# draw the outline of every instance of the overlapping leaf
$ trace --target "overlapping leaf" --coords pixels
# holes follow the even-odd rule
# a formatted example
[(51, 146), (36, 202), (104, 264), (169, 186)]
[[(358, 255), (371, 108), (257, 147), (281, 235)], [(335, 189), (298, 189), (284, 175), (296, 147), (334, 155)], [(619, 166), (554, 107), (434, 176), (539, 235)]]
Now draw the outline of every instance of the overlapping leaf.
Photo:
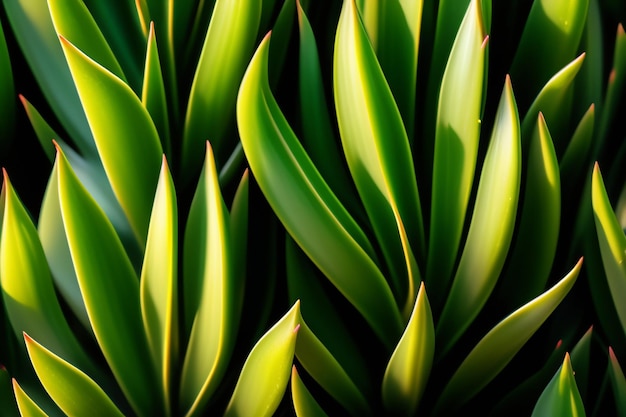
[(536, 404), (531, 417), (553, 416), (574, 417), (583, 417), (586, 415), (580, 394), (576, 385), (576, 381), (572, 367), (569, 354), (566, 354), (563, 364), (543, 392)]
[(279, 108), (269, 89), (267, 78), (267, 63), (270, 37), (266, 37), (255, 54), (243, 79), (238, 99), (237, 110), (238, 124), (244, 150), (251, 168), (260, 187), (276, 214), (292, 237), (329, 279), (368, 321), (383, 342), (391, 346), (392, 341), (401, 333), (401, 318), (390, 289), (373, 259), (374, 251), (365, 235), (326, 184), (298, 141)]

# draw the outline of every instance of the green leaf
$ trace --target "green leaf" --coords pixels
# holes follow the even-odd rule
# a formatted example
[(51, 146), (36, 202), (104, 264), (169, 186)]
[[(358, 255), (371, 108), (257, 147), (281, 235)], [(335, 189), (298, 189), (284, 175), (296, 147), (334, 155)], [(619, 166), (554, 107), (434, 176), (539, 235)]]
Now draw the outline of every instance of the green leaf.
[(83, 155), (96, 155), (96, 149), (70, 73), (55, 31), (49, 11), (46, 0), (3, 0), (3, 4), (13, 32), (29, 67), (45, 98), (54, 113), (68, 132)]
[(410, 416), (415, 414), (428, 380), (433, 362), (435, 346), (435, 332), (432, 314), (423, 283), (419, 290), (409, 322), (388, 363), (382, 382), (382, 396), (386, 411), (394, 415), (403, 415)]
[(232, 287), (234, 290), (233, 298), (234, 302), (233, 315), (231, 322), (234, 328), (238, 329), (244, 304), (244, 298), (246, 285), (248, 250), (249, 198), (249, 172), (247, 168), (242, 176), (234, 196), (230, 211), (230, 225), (232, 248), (232, 252), (237, 262), (233, 262)]
[(99, 346), (116, 379), (135, 411), (141, 414), (153, 415), (158, 410), (163, 408), (163, 399), (159, 397), (158, 379), (152, 363), (142, 322), (138, 279), (115, 231), (103, 212), (79, 181), (63, 153), (58, 149), (56, 165), (59, 198), (62, 217), (77, 278), (90, 321)]
[(19, 412), (22, 417), (46, 417), (48, 416), (28, 395), (20, 386), (17, 381), (13, 378), (13, 388)]
[(89, 376), (79, 369), (53, 353), (24, 333), (24, 337), (29, 356), (34, 369), (45, 390), (59, 407), (68, 415), (119, 416), (124, 416), (106, 394)]
[(214, 157), (211, 146), (207, 143), (205, 163), (191, 207), (186, 227), (184, 246), (184, 268), (185, 332), (190, 336), (182, 368), (179, 405), (182, 411), (189, 414), (198, 413), (207, 402), (220, 383), (230, 357), (237, 328), (234, 322), (235, 292), (233, 277), (234, 269), (234, 257), (231, 236), (229, 215), (220, 191)]
[(296, 302), (292, 308), (256, 343), (245, 362), (231, 398), (225, 412), (224, 416), (229, 417), (253, 415), (258, 417), (271, 416), (277, 408), (283, 396), (289, 381), (300, 320), (299, 302)]
[(617, 410), (619, 415), (624, 415), (626, 412), (626, 379), (619, 363), (613, 349), (609, 346), (609, 367), (608, 371), (609, 373)]
[(328, 187), (302, 147), (280, 110), (269, 89), (267, 74), (267, 63), (269, 48), (268, 35), (257, 50), (243, 79), (238, 99), (237, 110), (238, 125), (244, 150), (253, 174), (270, 205), (289, 233), (316, 265), (365, 318), (384, 343), (390, 347), (402, 330), (401, 317), (388, 284), (373, 260), (374, 252), (366, 236)]
[(94, 137), (105, 170), (114, 192), (126, 214), (138, 241), (143, 248), (145, 243), (151, 208), (151, 203), (156, 187), (162, 151), (157, 131), (149, 115), (134, 92), (121, 80), (87, 56), (62, 37), (61, 42)]
[(379, 29), (376, 52), (379, 61), (390, 87), (405, 125), (409, 141), (412, 141), (415, 123), (415, 107), (418, 55), (420, 40), (423, 0), (384, 0), (380, 2), (381, 9), (379, 15)]
[(521, 305), (542, 293), (547, 283), (554, 259), (558, 241), (561, 218), (561, 183), (558, 163), (551, 136), (542, 113), (539, 114), (533, 133), (528, 154), (523, 202), (517, 235), (511, 250), (511, 256), (507, 264), (498, 295), (505, 305), (516, 307)]
[(583, 403), (577, 388), (573, 370), (571, 364), (569, 354), (566, 354), (563, 364), (540, 396), (536, 404), (531, 417), (556, 416), (569, 417), (583, 417), (586, 415)]
[(0, 410), (2, 410), (4, 416), (9, 417), (15, 417), (19, 416), (19, 412), (12, 386), (11, 378), (7, 370), (4, 366), (0, 365)]
[(204, 142), (210, 140), (218, 161), (225, 161), (224, 156), (237, 145), (227, 135), (234, 122), (235, 108), (238, 89), (247, 64), (253, 51), (261, 16), (262, 1), (254, 0), (242, 0), (234, 2), (227, 0), (217, 0), (215, 4), (190, 93), (184, 125), (184, 132), (182, 142), (183, 178), (188, 182), (194, 177), (201, 164), (201, 150)]
[(299, 94), (302, 122), (302, 144), (316, 167), (330, 187), (340, 200), (355, 217), (364, 219), (363, 209), (357, 197), (349, 175), (341, 146), (337, 138), (330, 119), (329, 108), (324, 91), (325, 87), (316, 42), (312, 28), (307, 17), (298, 0), (298, 11), (300, 42), (299, 57)]
[(576, 379), (579, 392), (583, 399), (586, 397), (591, 380), (590, 381), (591, 361), (591, 351), (592, 333), (593, 327), (590, 327), (580, 340), (579, 340), (571, 351), (571, 361), (572, 365), (576, 370)]
[[(50, 13), (57, 35), (72, 43), (78, 49), (82, 51), (92, 59), (117, 77), (126, 82), (124, 74), (114, 54), (88, 8), (82, 0), (48, 0), (48, 5)], [(72, 64), (68, 61), (70, 68)]]
[(605, 65), (604, 27), (599, 0), (589, 0), (589, 6), (584, 30), (581, 37), (581, 41), (578, 50), (585, 51), (587, 58), (587, 62), (581, 69), (576, 82), (576, 89), (574, 99), (573, 115), (583, 114), (590, 104), (595, 105), (599, 115), (602, 111), (601, 107), (604, 95)]
[(3, 26), (0, 24), (0, 112), (3, 116), (0, 120), (0, 150), (4, 153), (8, 152), (11, 143), (14, 136), (16, 111), (15, 98), (15, 91), (13, 74), (6, 40), (5, 38)]
[(530, 140), (539, 112), (543, 113), (545, 119), (550, 129), (551, 135), (554, 139), (554, 143), (557, 155), (562, 155), (565, 148), (565, 141), (571, 132), (565, 132), (568, 126), (570, 118), (568, 106), (564, 103), (568, 103), (568, 94), (570, 94), (574, 79), (581, 67), (585, 58), (585, 53), (583, 53), (567, 65), (552, 77), (544, 86), (536, 97), (522, 121), (522, 131), (523, 145), (525, 150)]
[(519, 117), (510, 79), (507, 77), (496, 115), (493, 131), (483, 166), (476, 196), (474, 209), (465, 245), (453, 283), (437, 326), (437, 340), (441, 342), (441, 351), (444, 355), (460, 337), (478, 315), (495, 287), (507, 255), (515, 224), (520, 185), (521, 169), (521, 146)]
[(593, 171), (592, 180), (592, 202), (597, 235), (605, 273), (613, 303), (617, 311), (618, 317), (626, 333), (626, 263), (626, 237), (613, 211), (605, 188), (598, 164), (596, 164)]
[(334, 399), (353, 415), (358, 416), (370, 415), (368, 402), (347, 373), (328, 350), (311, 330), (301, 316), (295, 354), (300, 364), (322, 388), (326, 390)]
[(148, 234), (145, 255), (141, 273), (140, 292), (141, 307), (144, 327), (146, 332), (154, 366), (160, 376), (161, 386), (165, 399), (165, 411), (170, 412), (173, 400), (170, 396), (173, 390), (176, 369), (175, 365), (178, 361), (178, 282), (177, 278), (178, 264), (178, 218), (176, 194), (170, 172), (164, 156), (161, 172), (155, 196)]
[(419, 260), (425, 256), (424, 231), (419, 196), (409, 142), (400, 114), (360, 19), (354, 0), (344, 2), (337, 29), (334, 53), (334, 95), (340, 134), (346, 158), (351, 174), (364, 205), (390, 271), (392, 286), (397, 297), (406, 293), (405, 285), (407, 273), (403, 259), (403, 250), (398, 231), (399, 227), (394, 212), (398, 213), (411, 239), (410, 246)]
[(314, 398), (304, 384), (298, 373), (295, 364), (292, 368), (291, 379), (291, 386), (292, 398), (295, 412), (297, 417), (327, 417), (327, 415)]
[(369, 367), (351, 333), (350, 328), (340, 313), (337, 305), (330, 297), (322, 282), (325, 278), (291, 238), (288, 235), (285, 244), (287, 287), (289, 298), (292, 303), (300, 299), (302, 316), (306, 317), (308, 326), (340, 364), (366, 397), (374, 394), (374, 390), (371, 384), (372, 379)]
[(171, 155), (170, 125), (167, 104), (164, 81), (160, 63), (154, 27), (154, 23), (151, 22), (149, 32), (145, 66), (141, 101), (153, 120), (161, 141), (162, 147), (167, 155)]
[[(520, 108), (526, 108), (539, 90), (560, 68), (573, 59), (578, 49), (585, 25), (589, 0), (535, 0), (525, 25), (511, 69), (511, 76), (518, 86), (517, 90), (520, 91)], [(531, 62), (540, 62), (542, 65), (527, 65)], [(551, 120), (544, 111), (549, 122)], [(537, 118), (535, 113), (531, 119)]]
[(4, 201), (4, 211), (0, 249), (0, 273), (3, 299), (8, 318), (19, 341), (23, 332), (28, 332), (46, 343), (55, 352), (82, 368), (93, 370), (93, 365), (75, 337), (63, 314), (57, 297), (48, 265), (34, 225), (30, 217), (15, 191), (5, 170), (3, 187)]
[(430, 226), (426, 280), (429, 291), (431, 303), (436, 306), (440, 304), (447, 290), (455, 262), (465, 220), (466, 211), (470, 193), (474, 178), (480, 131), (480, 115), (485, 74), (485, 58), (486, 38), (480, 1), (473, 0), (468, 7), (454, 42), (442, 80), (438, 106), (435, 139)]
[(592, 103), (579, 122), (565, 151), (559, 162), (559, 167), (562, 178), (567, 178), (568, 192), (579, 192), (573, 189), (584, 180), (587, 171), (580, 169), (588, 166), (591, 161), (590, 157), (592, 156), (591, 152), (594, 141), (594, 132), (596, 108)]
[(543, 294), (521, 307), (502, 321), (486, 334), (464, 360), (444, 389), (437, 402), (436, 408), (441, 411), (446, 410), (450, 411), (463, 405), (499, 374), (560, 303), (574, 285), (582, 266), (582, 258), (576, 265), (564, 278)]

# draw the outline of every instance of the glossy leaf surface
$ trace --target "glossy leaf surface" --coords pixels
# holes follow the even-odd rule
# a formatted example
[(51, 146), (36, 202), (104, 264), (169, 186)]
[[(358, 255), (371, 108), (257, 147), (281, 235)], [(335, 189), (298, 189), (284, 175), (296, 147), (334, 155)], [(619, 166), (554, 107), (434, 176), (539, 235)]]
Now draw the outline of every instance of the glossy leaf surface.
[(291, 390), (294, 408), (297, 417), (326, 417), (327, 415), (317, 402), (310, 392), (304, 384), (298, 373), (295, 364), (292, 368), (291, 379)]
[(549, 416), (578, 417), (583, 417), (586, 415), (580, 394), (577, 387), (573, 369), (572, 368), (569, 354), (566, 354), (563, 364), (540, 396), (536, 404), (531, 417)]

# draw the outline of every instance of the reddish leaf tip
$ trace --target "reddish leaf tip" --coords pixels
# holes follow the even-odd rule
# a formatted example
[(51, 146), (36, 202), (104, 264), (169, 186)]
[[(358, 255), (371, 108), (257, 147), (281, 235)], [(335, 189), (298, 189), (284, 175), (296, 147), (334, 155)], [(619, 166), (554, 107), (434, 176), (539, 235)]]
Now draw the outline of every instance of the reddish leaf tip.
[(488, 35), (486, 35), (481, 45), (481, 49), (485, 49), (488, 43), (490, 36)]

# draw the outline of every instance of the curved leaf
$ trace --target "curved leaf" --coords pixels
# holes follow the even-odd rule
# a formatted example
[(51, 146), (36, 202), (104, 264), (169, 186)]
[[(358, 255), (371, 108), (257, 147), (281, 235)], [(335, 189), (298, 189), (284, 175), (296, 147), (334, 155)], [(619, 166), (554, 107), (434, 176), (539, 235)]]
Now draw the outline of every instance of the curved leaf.
[(597, 235), (605, 273), (613, 303), (617, 312), (618, 317), (625, 332), (626, 330), (626, 237), (612, 209), (597, 162), (592, 174), (592, 202)]
[(328, 278), (366, 319), (384, 343), (389, 347), (401, 332), (401, 316), (385, 279), (373, 260), (374, 252), (364, 233), (337, 199), (319, 173), (298, 141), (279, 108), (269, 89), (267, 74), (267, 63), (270, 37), (266, 36), (255, 54), (243, 79), (238, 99), (237, 110), (238, 124), (244, 150), (252, 171), (262, 191), (283, 225), (298, 244)]
[(242, 176), (234, 196), (230, 211), (230, 229), (233, 255), (237, 262), (233, 262), (233, 271), (232, 276), (234, 293), (233, 298), (234, 302), (233, 317), (231, 321), (232, 327), (238, 329), (244, 305), (244, 297), (246, 286), (248, 252), (249, 202), (249, 172), (247, 168)]
[(546, 286), (553, 263), (557, 247), (561, 218), (561, 183), (558, 163), (551, 136), (542, 113), (539, 113), (538, 120), (533, 132), (528, 155), (523, 203), (517, 234), (498, 295), (504, 300), (505, 305), (516, 307), (521, 305), (542, 293)]
[[(520, 108), (527, 108), (534, 96), (548, 79), (574, 57), (578, 49), (585, 25), (589, 0), (535, 0), (525, 25), (511, 69), (512, 78), (519, 84), (520, 98)], [(530, 62), (540, 62), (542, 65), (529, 65)], [(535, 119), (537, 114), (533, 114), (530, 118)], [(551, 119), (547, 117), (549, 123)]]
[(440, 410), (450, 410), (460, 407), (470, 399), (492, 380), (496, 377), (554, 310), (571, 289), (575, 282), (582, 266), (582, 258), (576, 265), (564, 278), (543, 294), (520, 308), (503, 320), (485, 335), (464, 360), (444, 389), (438, 400), (436, 408)]
[(22, 417), (49, 417), (28, 395), (20, 386), (17, 381), (13, 378), (13, 389), (19, 412)]
[(596, 109), (595, 104), (591, 104), (579, 122), (565, 151), (559, 162), (559, 167), (562, 178), (568, 178), (568, 191), (572, 191), (576, 184), (580, 184), (586, 174), (581, 168), (586, 167), (593, 160), (590, 160), (592, 147), (594, 142), (595, 122)]
[(93, 365), (75, 337), (64, 316), (55, 292), (52, 279), (36, 229), (30, 217), (13, 188), (5, 170), (3, 191), (4, 196), (4, 211), (0, 249), (0, 274), (4, 307), (14, 331), (19, 340), (23, 332), (29, 332), (50, 346), (57, 354), (62, 355), (79, 367), (94, 370)]
[(87, 375), (79, 369), (67, 362), (38, 343), (25, 333), (24, 337), (29, 356), (34, 369), (45, 390), (64, 413), (71, 416), (87, 415), (98, 416), (123, 416), (123, 414), (100, 387)]
[(296, 345), (295, 355), (302, 366), (311, 376), (315, 380), (340, 404), (353, 415), (358, 416), (370, 415), (368, 403), (363, 395), (347, 373), (307, 325), (301, 316), (298, 338)]
[(0, 149), (3, 153), (8, 151), (14, 136), (16, 111), (15, 98), (15, 90), (13, 74), (11, 66), (11, 62), (3, 28), (0, 24), (0, 112), (3, 116), (0, 120)]
[(172, 400), (170, 396), (173, 390), (175, 365), (178, 361), (178, 282), (177, 278), (178, 262), (178, 218), (176, 194), (170, 172), (164, 156), (163, 163), (154, 201), (148, 232), (147, 242), (140, 283), (140, 297), (143, 322), (154, 365), (161, 378), (161, 386), (165, 399), (165, 406), (168, 413), (171, 408)]
[(159, 398), (158, 379), (150, 358), (149, 350), (142, 323), (138, 279), (117, 235), (105, 215), (77, 178), (63, 153), (58, 148), (56, 166), (59, 198), (62, 217), (77, 278), (90, 321), (99, 346), (117, 381), (137, 413), (152, 414), (163, 407), (163, 399)]
[(553, 416), (572, 417), (585, 417), (585, 411), (580, 394), (576, 385), (576, 381), (570, 360), (569, 354), (566, 354), (563, 364), (540, 396), (536, 404), (531, 417)]
[(510, 79), (507, 77), (500, 101), (489, 146), (482, 169), (476, 197), (474, 209), (464, 249), (445, 305), (437, 326), (437, 340), (441, 340), (441, 351), (445, 354), (464, 332), (477, 316), (488, 299), (496, 284), (508, 252), (515, 224), (519, 194), (521, 171), (521, 146), (519, 117)]
[(154, 27), (154, 23), (150, 23), (147, 48), (142, 92), (141, 101), (153, 120), (161, 141), (162, 147), (167, 155), (171, 155), (170, 126), (166, 95), (163, 75), (159, 58), (159, 54)]
[(192, 414), (201, 410), (220, 383), (230, 356), (237, 327), (233, 322), (236, 290), (233, 286), (234, 261), (229, 219), (229, 215), (220, 191), (215, 162), (211, 146), (207, 143), (205, 165), (192, 203), (186, 227), (184, 246), (184, 270), (185, 332), (189, 332), (189, 341), (182, 368), (179, 405), (183, 411)]
[(345, 155), (353, 179), (379, 242), (391, 275), (391, 282), (397, 296), (404, 293), (407, 273), (403, 259), (403, 252), (394, 211), (398, 212), (410, 239), (410, 246), (420, 259), (425, 256), (424, 232), (418, 191), (408, 138), (397, 106), (360, 20), (354, 0), (344, 2), (337, 29), (334, 53), (333, 83), (338, 123)]
[(157, 182), (162, 151), (157, 131), (149, 115), (134, 92), (121, 80), (87, 56), (62, 37), (61, 42), (94, 137), (102, 163), (112, 188), (130, 223), (136, 238), (143, 248), (145, 242), (149, 221), (152, 201)]
[(544, 118), (550, 127), (550, 131), (553, 138), (557, 155), (561, 155), (564, 150), (566, 137), (565, 133), (565, 129), (568, 125), (570, 116), (568, 106), (563, 103), (567, 102), (566, 97), (571, 93), (571, 89), (574, 79), (581, 67), (585, 58), (585, 53), (582, 54), (564, 67), (551, 78), (549, 80), (537, 95), (522, 121), (522, 137), (524, 150), (530, 141), (534, 127), (538, 117), (539, 112), (543, 113)]
[(626, 412), (626, 378), (614, 352), (610, 346), (609, 349), (609, 367), (608, 371), (609, 373), (617, 410), (619, 415), (624, 415)]
[(201, 145), (210, 140), (218, 161), (225, 161), (224, 156), (234, 148), (236, 143), (226, 143), (228, 129), (234, 121), (235, 107), (238, 89), (247, 64), (253, 51), (261, 16), (262, 1), (254, 0), (217, 0), (215, 4), (190, 93), (182, 142), (182, 158), (185, 169), (183, 175), (187, 183), (196, 173), (196, 169), (201, 166)]
[(48, 5), (57, 36), (64, 38), (70, 42), (96, 62), (116, 76), (126, 82), (124, 74), (116, 58), (96, 22), (87, 7), (82, 0), (48, 0)]
[(486, 39), (480, 0), (473, 0), (468, 7), (454, 42), (442, 80), (437, 111), (433, 168), (431, 212), (426, 279), (431, 303), (437, 307), (442, 302), (447, 290), (455, 262), (465, 220), (467, 206), (474, 177), (480, 130), (480, 116), (483, 90)]
[(415, 414), (428, 380), (433, 362), (435, 346), (435, 332), (432, 314), (423, 283), (419, 290), (412, 313), (406, 328), (388, 363), (382, 382), (382, 397), (386, 410), (393, 415), (403, 415), (410, 416)]
[(252, 415), (260, 417), (268, 417), (273, 415), (283, 396), (289, 380), (299, 327), (300, 315), (299, 302), (296, 302), (292, 308), (257, 342), (246, 360), (224, 415), (226, 417), (231, 417)]
[(84, 156), (96, 154), (95, 145), (69, 70), (56, 34), (48, 8), (46, 0), (3, 0), (3, 5), (17, 41), (24, 56), (43, 94), (51, 108)]
[(327, 417), (327, 415), (319, 405), (304, 384), (298, 373), (295, 364), (292, 368), (291, 379), (291, 386), (292, 398), (295, 412), (297, 417)]

